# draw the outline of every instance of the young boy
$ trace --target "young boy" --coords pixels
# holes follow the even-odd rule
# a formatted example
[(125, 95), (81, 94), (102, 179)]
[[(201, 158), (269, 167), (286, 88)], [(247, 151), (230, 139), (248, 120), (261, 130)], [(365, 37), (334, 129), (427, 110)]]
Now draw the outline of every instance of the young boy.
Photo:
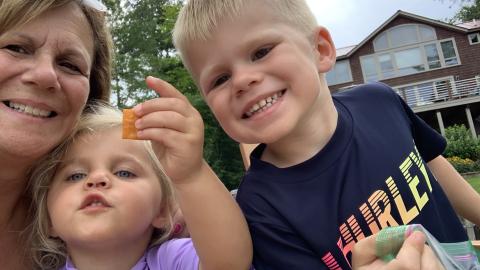
[(469, 207), (480, 204), (480, 198), (441, 155), (446, 145), (445, 140), (413, 113), (403, 100), (388, 87), (379, 83), (360, 86), (353, 90), (331, 96), (324, 75), (335, 63), (335, 49), (328, 31), (318, 25), (304, 0), (238, 0), (234, 1), (190, 0), (181, 11), (174, 30), (174, 41), (185, 65), (191, 73), (210, 108), (227, 134), (235, 140), (244, 143), (261, 143), (251, 155), (251, 165), (244, 178), (236, 197), (248, 221), (254, 244), (254, 264), (256, 269), (350, 269), (351, 251), (356, 242), (379, 231), (384, 227), (415, 223), (421, 224), (441, 242), (462, 242), (468, 245), (466, 233), (448, 199), (460, 214), (480, 225), (480, 207)]

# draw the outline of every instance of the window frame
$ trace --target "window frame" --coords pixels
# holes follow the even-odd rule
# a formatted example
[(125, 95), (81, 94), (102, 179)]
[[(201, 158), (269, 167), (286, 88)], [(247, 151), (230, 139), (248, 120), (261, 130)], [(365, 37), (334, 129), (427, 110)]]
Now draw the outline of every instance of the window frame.
[[(328, 86), (330, 86), (342, 84), (346, 83), (353, 82), (353, 78), (351, 69), (350, 60), (348, 59), (343, 60), (337, 61), (330, 71), (329, 71), (325, 74), (325, 78), (326, 78), (328, 73), (333, 72), (333, 73), (335, 76), (335, 82), (331, 83), (327, 81)], [(347, 66), (348, 70), (348, 77), (347, 81), (338, 81), (337, 76), (336, 68), (338, 64), (344, 64), (344, 62)]]
[[(417, 74), (434, 70), (437, 70), (461, 65), (461, 61), (460, 57), (456, 43), (455, 38), (445, 38), (447, 39), (428, 41), (414, 44), (406, 46), (399, 47), (394, 49), (378, 51), (373, 54), (363, 55), (359, 57), (360, 65), (362, 73), (362, 77), (364, 82), (368, 82), (367, 77), (364, 71), (364, 59), (368, 58), (372, 58), (375, 65), (377, 71), (376, 76), (368, 76), (371, 77), (376, 77), (379, 81), (384, 80)], [(424, 70), (406, 75), (402, 75), (399, 70), (395, 57), (395, 52), (410, 50), (416, 48), (420, 49)], [(390, 54), (391, 58), (394, 68), (394, 76), (384, 77), (381, 69), (379, 57), (386, 54)], [(453, 46), (453, 49), (455, 53), (457, 64), (450, 65), (446, 65), (444, 54), (441, 44), (451, 41)], [(425, 47), (429, 45), (435, 45), (439, 57), (440, 67), (430, 68)]]
[[(470, 45), (476, 45), (480, 44), (480, 34), (478, 31), (477, 33), (473, 33), (469, 34), (468, 35), (467, 37)], [(475, 42), (472, 42), (472, 38), (470, 37), (475, 36), (477, 37), (477, 42), (473, 43)]]

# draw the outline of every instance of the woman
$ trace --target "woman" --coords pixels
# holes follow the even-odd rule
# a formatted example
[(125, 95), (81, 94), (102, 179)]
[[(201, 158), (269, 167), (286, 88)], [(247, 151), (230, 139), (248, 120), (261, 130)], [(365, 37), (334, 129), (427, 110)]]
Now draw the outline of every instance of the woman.
[(0, 0), (0, 167), (0, 264), (3, 269), (31, 269), (31, 258), (26, 241), (26, 230), (31, 218), (29, 211), (30, 198), (27, 191), (29, 170), (42, 156), (46, 154), (62, 141), (72, 129), (87, 104), (95, 99), (108, 100), (109, 95), (111, 63), (111, 39), (106, 26), (104, 9), (98, 1), (72, 0), (44, 0), (40, 1), (22, 0)]

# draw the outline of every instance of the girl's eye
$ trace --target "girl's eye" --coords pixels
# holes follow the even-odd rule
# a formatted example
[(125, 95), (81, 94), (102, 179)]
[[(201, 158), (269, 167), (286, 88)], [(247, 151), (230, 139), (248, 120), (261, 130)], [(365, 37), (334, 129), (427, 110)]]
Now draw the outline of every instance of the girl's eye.
[(222, 75), (220, 76), (216, 79), (214, 80), (213, 87), (214, 88), (220, 85), (221, 85), (227, 81), (231, 77), (227, 75)]
[(4, 47), (6, 49), (12, 52), (23, 54), (27, 54), (28, 52), (25, 48), (19, 45), (11, 44), (12, 45), (8, 45)]
[(67, 177), (67, 181), (78, 181), (83, 179), (87, 176), (86, 175), (85, 173), (75, 173), (71, 174), (71, 175)]
[(121, 178), (132, 178), (137, 176), (133, 173), (126, 170), (121, 170), (116, 172), (115, 171), (115, 175)]
[(254, 54), (252, 56), (252, 61), (255, 61), (263, 58), (264, 57), (271, 51), (272, 47), (264, 47), (254, 52)]

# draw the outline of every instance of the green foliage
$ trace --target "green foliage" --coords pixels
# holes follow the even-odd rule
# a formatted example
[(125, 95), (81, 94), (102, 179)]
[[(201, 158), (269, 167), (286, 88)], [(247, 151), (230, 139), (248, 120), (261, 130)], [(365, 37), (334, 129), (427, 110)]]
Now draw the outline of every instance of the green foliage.
[(158, 97), (154, 91), (146, 88), (144, 78), (149, 75), (161, 78), (169, 82), (184, 93), (204, 118), (205, 126), (205, 134), (204, 157), (219, 177), (229, 189), (237, 188), (243, 173), (243, 165), (239, 151), (238, 144), (229, 139), (217, 123), (201, 96), (190, 76), (176, 54), (171, 37), (171, 33), (178, 13), (183, 1), (179, 0), (104, 0), (109, 9), (109, 15), (115, 46), (115, 64), (112, 94), (112, 102), (119, 108), (130, 107), (148, 99)]
[(457, 13), (454, 18), (459, 21), (466, 22), (466, 21), (470, 21), (474, 19), (480, 19), (480, 0), (475, 0), (473, 1), (469, 1), (470, 3), (462, 7)]
[(475, 172), (480, 170), (480, 163), (467, 158), (465, 159), (455, 156), (451, 157), (446, 158), (455, 168), (459, 173)]
[(480, 144), (478, 140), (472, 137), (471, 132), (463, 125), (456, 125), (446, 128), (445, 135), (448, 143), (444, 155), (447, 157), (458, 157), (464, 159), (468, 159), (477, 160), (479, 156), (480, 150)]

